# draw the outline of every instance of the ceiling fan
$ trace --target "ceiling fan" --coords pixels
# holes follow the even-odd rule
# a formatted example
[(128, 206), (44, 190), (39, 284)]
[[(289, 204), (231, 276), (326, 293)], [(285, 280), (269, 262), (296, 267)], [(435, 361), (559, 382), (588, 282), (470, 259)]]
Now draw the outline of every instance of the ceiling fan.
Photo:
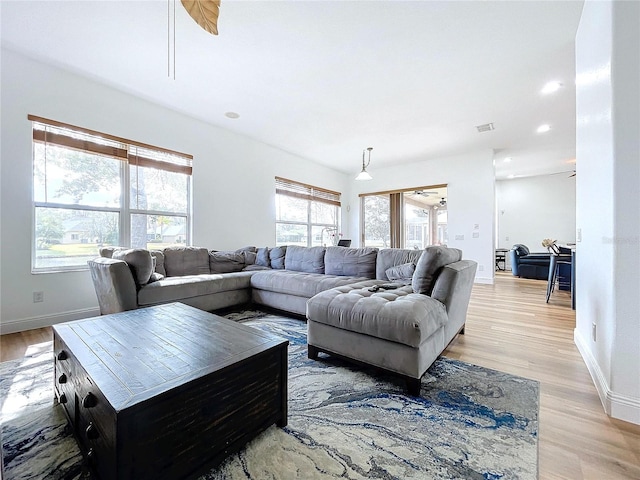
[(198, 25), (208, 32), (214, 35), (218, 35), (217, 22), (219, 14), (221, 0), (181, 0), (181, 2), (188, 13)]

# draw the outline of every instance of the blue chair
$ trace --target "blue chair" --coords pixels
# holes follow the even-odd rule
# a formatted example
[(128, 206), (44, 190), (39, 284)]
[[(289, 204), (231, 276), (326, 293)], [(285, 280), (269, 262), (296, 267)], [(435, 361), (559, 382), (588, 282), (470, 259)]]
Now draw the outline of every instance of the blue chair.
[(509, 252), (511, 267), (513, 275), (523, 278), (536, 279), (543, 280), (548, 279), (550, 261), (551, 253), (530, 253), (528, 247), (522, 244), (515, 244)]

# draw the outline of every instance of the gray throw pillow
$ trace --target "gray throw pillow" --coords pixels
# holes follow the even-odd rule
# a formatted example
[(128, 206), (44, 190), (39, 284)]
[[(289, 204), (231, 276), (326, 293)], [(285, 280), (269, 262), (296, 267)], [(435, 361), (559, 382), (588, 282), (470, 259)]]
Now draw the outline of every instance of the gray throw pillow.
[(269, 252), (269, 248), (267, 247), (263, 247), (265, 248), (258, 248), (257, 251), (255, 264), (261, 266), (270, 267)]
[(286, 246), (280, 246), (269, 249), (269, 253), (270, 265), (272, 269), (285, 269), (285, 264)]
[(388, 268), (385, 272), (387, 277), (390, 281), (399, 283), (408, 284), (412, 283), (412, 277), (415, 271), (416, 265), (412, 263), (408, 263)]
[(151, 250), (150, 252), (155, 261), (155, 265), (154, 270), (162, 276), (166, 276), (166, 272), (164, 264), (164, 255), (162, 251), (158, 250)]
[(243, 254), (239, 252), (209, 252), (209, 264), (211, 273), (228, 273), (241, 271), (245, 265), (245, 258)]
[(245, 261), (245, 265), (254, 265), (256, 262), (257, 257), (257, 253), (255, 252), (246, 251), (242, 251), (243, 256), (244, 254)]
[(148, 282), (149, 283), (153, 283), (161, 280), (165, 278), (164, 275), (163, 275), (159, 273), (156, 272), (152, 273)]
[(439, 272), (444, 266), (461, 260), (462, 256), (461, 250), (442, 246), (430, 246), (425, 249), (419, 259), (412, 278), (412, 286), (415, 293), (430, 295)]
[(126, 250), (128, 249), (126, 247), (114, 246), (102, 246), (104, 247), (100, 247), (98, 251), (100, 256), (106, 258), (113, 258), (113, 253), (117, 251)]
[(147, 284), (153, 272), (153, 259), (150, 252), (145, 249), (130, 249), (126, 250), (121, 250), (113, 252), (113, 256), (112, 258), (125, 261), (128, 265), (133, 275), (135, 283), (138, 288), (143, 285)]

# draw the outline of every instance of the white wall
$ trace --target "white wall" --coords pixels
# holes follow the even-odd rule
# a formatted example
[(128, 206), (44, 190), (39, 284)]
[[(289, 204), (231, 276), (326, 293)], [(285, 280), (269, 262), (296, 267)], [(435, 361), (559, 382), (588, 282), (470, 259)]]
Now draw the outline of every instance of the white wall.
[(497, 227), (497, 248), (509, 249), (516, 243), (527, 245), (532, 252), (542, 252), (547, 250), (540, 244), (544, 238), (556, 239), (560, 243), (575, 243), (576, 185), (575, 177), (569, 178), (569, 173), (555, 175), (547, 175), (496, 181)]
[[(495, 183), (493, 164), (493, 152), (488, 150), (471, 154), (422, 161), (397, 167), (375, 169), (375, 157), (369, 170), (374, 180), (362, 182), (351, 180), (348, 199), (343, 202), (351, 208), (347, 216), (349, 231), (347, 232), (356, 244), (360, 244), (359, 194), (423, 186), (442, 184), (448, 184), (447, 199), (449, 246), (463, 250), (463, 258), (475, 260), (483, 269), (476, 272), (476, 282), (493, 283), (494, 275), (494, 248), (493, 244)], [(465, 240), (456, 240), (456, 235), (463, 235)], [(478, 233), (478, 238), (473, 238), (473, 232)], [(474, 230), (476, 224), (478, 229)]]
[[(27, 119), (28, 113), (158, 146), (193, 154), (193, 245), (219, 249), (229, 249), (247, 245), (269, 246), (275, 243), (275, 207), (274, 196), (276, 175), (345, 192), (348, 176), (266, 145), (229, 132), (70, 73), (33, 61), (11, 51), (2, 50), (1, 65), (1, 186), (1, 307), (0, 326), (2, 334), (97, 314), (97, 302), (88, 271), (31, 275), (32, 189), (31, 124)], [(33, 291), (44, 291), (45, 302), (36, 304), (32, 300)]]
[[(640, 64), (640, 43), (639, 32), (640, 4), (632, 2), (586, 1), (576, 39), (577, 133), (577, 196), (576, 224), (581, 234), (577, 250), (577, 304), (575, 341), (590, 371), (606, 411), (614, 417), (640, 424), (640, 161), (638, 147), (638, 133), (640, 129), (640, 100), (638, 92)], [(595, 338), (591, 333), (595, 325)]]

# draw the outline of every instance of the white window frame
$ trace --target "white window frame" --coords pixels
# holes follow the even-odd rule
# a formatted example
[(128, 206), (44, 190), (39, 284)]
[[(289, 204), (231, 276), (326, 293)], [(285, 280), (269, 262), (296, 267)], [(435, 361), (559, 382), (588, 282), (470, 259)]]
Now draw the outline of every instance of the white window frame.
[[(322, 232), (333, 232), (336, 245), (341, 235), (340, 230), (341, 204), (340, 199), (342, 193), (280, 177), (275, 177), (276, 185), (276, 202), (278, 195), (282, 195), (300, 199), (307, 201), (307, 222), (282, 220), (276, 218), (275, 224), (276, 228), (276, 245), (278, 244), (277, 240), (278, 224), (287, 225), (295, 225), (306, 226), (307, 232), (307, 247), (313, 246), (313, 227), (322, 227)], [(336, 208), (335, 223), (329, 224), (324, 223), (312, 222), (312, 202), (317, 202), (332, 205)]]
[[(161, 148), (99, 132), (28, 114), (28, 119), (33, 122), (33, 135), (32, 146), (38, 141), (42, 142), (42, 133), (38, 136), (37, 132), (47, 131), (48, 127), (68, 130), (75, 134), (98, 140), (104, 139), (118, 142), (125, 144), (126, 158), (120, 153), (121, 160), (120, 169), (120, 207), (97, 207), (88, 205), (61, 203), (35, 200), (35, 187), (32, 191), (33, 199), (31, 224), (32, 228), (31, 241), (31, 273), (36, 274), (56, 273), (88, 270), (88, 264), (50, 267), (39, 267), (35, 264), (37, 259), (36, 216), (36, 208), (50, 208), (74, 211), (107, 212), (119, 214), (119, 233), (118, 246), (131, 247), (131, 216), (136, 214), (149, 215), (155, 215), (184, 218), (186, 227), (186, 237), (185, 244), (191, 245), (192, 207), (192, 155)], [(171, 171), (179, 171), (188, 175), (185, 195), (187, 203), (186, 213), (167, 211), (140, 209), (131, 208), (130, 181), (131, 165), (139, 165)], [(131, 160), (138, 148), (159, 155), (160, 160), (147, 158)], [(35, 158), (35, 147), (32, 162), (34, 166)], [(45, 132), (44, 143), (47, 144), (47, 136)], [(32, 174), (32, 186), (36, 178)]]

